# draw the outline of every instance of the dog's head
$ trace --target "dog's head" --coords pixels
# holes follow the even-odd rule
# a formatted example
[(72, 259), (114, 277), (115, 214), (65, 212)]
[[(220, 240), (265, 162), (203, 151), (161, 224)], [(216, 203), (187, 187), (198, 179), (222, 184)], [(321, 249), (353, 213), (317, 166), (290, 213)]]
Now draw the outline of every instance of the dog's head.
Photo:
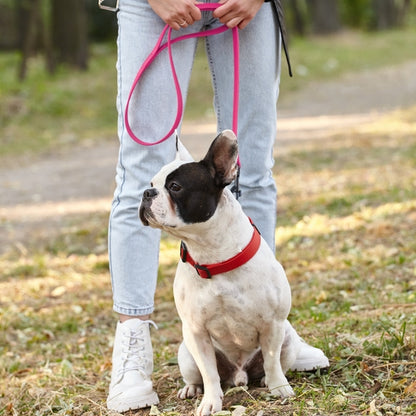
[(178, 159), (162, 168), (160, 172), (154, 177), (151, 183), (151, 188), (145, 190), (139, 212), (140, 218), (144, 225), (170, 230), (189, 224), (205, 222), (214, 214), (224, 188), (234, 180), (237, 172), (237, 140), (232, 130), (225, 130), (215, 138), (203, 160), (199, 162), (189, 162)]

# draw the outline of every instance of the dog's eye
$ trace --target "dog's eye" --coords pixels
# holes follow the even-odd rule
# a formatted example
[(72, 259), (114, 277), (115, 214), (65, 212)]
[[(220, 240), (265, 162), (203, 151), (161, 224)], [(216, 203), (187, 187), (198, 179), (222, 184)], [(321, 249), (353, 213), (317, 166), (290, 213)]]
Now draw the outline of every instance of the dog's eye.
[(174, 182), (173, 181), (170, 185), (169, 183), (169, 190), (173, 192), (178, 192), (183, 188), (180, 185)]

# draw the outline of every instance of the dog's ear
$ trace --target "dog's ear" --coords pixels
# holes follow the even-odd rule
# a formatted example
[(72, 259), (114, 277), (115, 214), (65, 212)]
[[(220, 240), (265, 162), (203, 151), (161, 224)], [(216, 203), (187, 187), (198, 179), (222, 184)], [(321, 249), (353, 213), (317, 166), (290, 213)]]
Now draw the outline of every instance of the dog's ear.
[(217, 186), (223, 188), (232, 182), (236, 176), (238, 167), (237, 166), (238, 150), (237, 139), (234, 133), (230, 130), (224, 130), (215, 138), (202, 162), (207, 166)]

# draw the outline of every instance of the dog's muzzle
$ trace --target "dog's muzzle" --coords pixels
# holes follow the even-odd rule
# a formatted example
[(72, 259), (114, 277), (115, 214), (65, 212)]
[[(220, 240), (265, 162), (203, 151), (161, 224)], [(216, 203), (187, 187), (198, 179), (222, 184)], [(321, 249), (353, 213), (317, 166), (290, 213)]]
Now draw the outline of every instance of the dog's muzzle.
[(151, 209), (150, 210), (152, 203), (153, 199), (158, 195), (158, 192), (156, 188), (149, 188), (144, 191), (139, 211), (139, 215), (142, 222), (145, 226), (149, 226), (149, 222), (148, 219), (153, 217), (153, 215)]
[(143, 194), (143, 200), (151, 200), (158, 195), (159, 192), (158, 191), (156, 188), (148, 188), (150, 189), (146, 189)]

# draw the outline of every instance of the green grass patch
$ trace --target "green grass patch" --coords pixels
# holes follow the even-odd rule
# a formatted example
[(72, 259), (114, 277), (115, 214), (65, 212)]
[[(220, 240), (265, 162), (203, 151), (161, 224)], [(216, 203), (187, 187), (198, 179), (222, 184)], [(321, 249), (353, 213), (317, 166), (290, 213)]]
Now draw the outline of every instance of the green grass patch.
[(282, 72), (283, 78), (282, 87), (283, 91), (300, 88), (311, 80), (328, 79), (334, 78), (349, 72), (369, 70), (401, 63), (411, 59), (416, 59), (416, 53), (413, 40), (416, 34), (415, 27), (410, 27), (404, 30), (396, 30), (376, 32), (358, 32), (346, 31), (331, 37), (326, 36), (303, 38), (292, 38), (290, 46), (291, 56), (295, 77), (290, 80), (284, 66)]
[(71, 145), (82, 140), (104, 140), (115, 136), (117, 120), (115, 107), (116, 91), (115, 48), (105, 45), (96, 45), (92, 50), (89, 71), (81, 72), (62, 67), (53, 75), (49, 75), (45, 70), (43, 61), (40, 56), (30, 59), (27, 79), (19, 83), (16, 75), (19, 59), (18, 54), (2, 52), (0, 56), (0, 70), (2, 74), (0, 81), (0, 156), (44, 151), (54, 147)]

